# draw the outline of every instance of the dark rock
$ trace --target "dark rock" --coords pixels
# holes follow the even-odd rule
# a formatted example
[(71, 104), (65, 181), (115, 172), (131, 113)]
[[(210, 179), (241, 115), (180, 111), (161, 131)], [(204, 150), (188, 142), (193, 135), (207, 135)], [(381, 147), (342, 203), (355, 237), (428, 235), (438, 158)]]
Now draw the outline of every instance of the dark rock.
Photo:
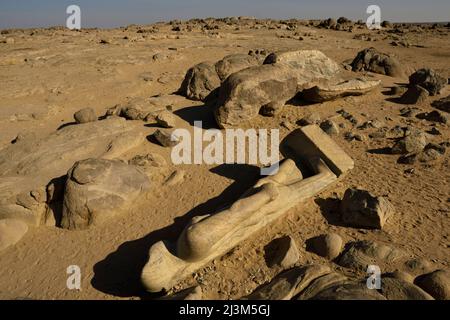
[(334, 121), (330, 120), (325, 120), (320, 124), (320, 128), (325, 132), (330, 135), (338, 135), (339, 133), (339, 128)]
[(369, 71), (394, 77), (401, 77), (405, 75), (403, 68), (400, 63), (397, 59), (386, 54), (378, 52), (375, 48), (369, 48), (361, 51), (357, 55), (351, 64), (353, 71)]
[(403, 104), (421, 104), (427, 101), (429, 95), (428, 91), (420, 86), (416, 85), (409, 87), (407, 91), (399, 98), (399, 102)]
[(409, 77), (409, 82), (410, 86), (418, 85), (424, 88), (428, 91), (430, 96), (433, 96), (440, 93), (440, 92), (444, 87), (447, 83), (447, 81), (445, 78), (438, 74), (432, 69), (424, 69), (426, 68), (418, 70)]

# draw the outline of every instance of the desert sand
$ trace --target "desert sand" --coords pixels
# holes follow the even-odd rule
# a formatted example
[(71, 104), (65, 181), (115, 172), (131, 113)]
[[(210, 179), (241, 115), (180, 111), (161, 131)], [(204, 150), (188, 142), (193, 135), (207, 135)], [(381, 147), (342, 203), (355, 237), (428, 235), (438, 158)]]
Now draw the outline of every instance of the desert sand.
[[(311, 239), (326, 234), (337, 234), (347, 246), (336, 253), (342, 256), (350, 243), (360, 241), (381, 244), (402, 252), (400, 260), (375, 259), (373, 264), (380, 265), (383, 276), (396, 271), (404, 278), (411, 277), (411, 285), (423, 295), (383, 295), (388, 298), (423, 297), (437, 298), (433, 291), (413, 278), (444, 269), (441, 284), (449, 293), (450, 171), (450, 110), (437, 109), (433, 102), (450, 95), (450, 27), (443, 25), (388, 24), (380, 30), (368, 30), (364, 23), (344, 22), (340, 28), (330, 27), (320, 21), (291, 20), (287, 21), (230, 18), (180, 21), (141, 26), (133, 25), (124, 28), (70, 30), (60, 27), (42, 29), (2, 30), (0, 38), (0, 178), (19, 174), (27, 184), (48, 185), (53, 178), (62, 177), (67, 193), (66, 174), (73, 165), (71, 145), (78, 143), (82, 149), (95, 142), (92, 148), (82, 152), (83, 159), (94, 158), (120, 159), (131, 164), (136, 156), (152, 155), (151, 164), (144, 168), (148, 181), (116, 164), (123, 177), (111, 176), (111, 184), (121, 183), (131, 176), (130, 190), (124, 191), (125, 208), (115, 214), (116, 204), (112, 202), (105, 210), (107, 217), (96, 223), (70, 221), (46, 216), (44, 221), (26, 221), (28, 229), (22, 238), (0, 251), (0, 299), (158, 299), (162, 294), (148, 292), (141, 281), (141, 274), (147, 262), (150, 248), (160, 240), (176, 241), (191, 218), (214, 213), (233, 203), (260, 178), (258, 166), (248, 164), (198, 165), (174, 165), (171, 160), (171, 147), (160, 146), (151, 135), (162, 126), (152, 115), (144, 119), (126, 120), (113, 115), (111, 119), (100, 120), (117, 105), (121, 106), (159, 95), (171, 95), (159, 107), (170, 112), (176, 127), (193, 131), (193, 121), (202, 120), (204, 129), (219, 128), (210, 102), (190, 100), (178, 91), (188, 70), (199, 63), (206, 61), (214, 63), (231, 54), (252, 55), (261, 63), (269, 53), (285, 51), (318, 50), (336, 63), (346, 79), (362, 77), (368, 80), (380, 80), (380, 86), (361, 95), (340, 97), (324, 102), (307, 102), (301, 95), (289, 100), (272, 116), (258, 115), (235, 126), (241, 128), (280, 129), (280, 139), (306, 124), (320, 124), (329, 119), (338, 129), (330, 137), (354, 162), (354, 168), (319, 193), (289, 209), (285, 214), (235, 246), (231, 251), (214, 259), (167, 290), (169, 295), (199, 285), (202, 299), (238, 299), (246, 297), (288, 268), (319, 264), (353, 281), (363, 281), (367, 278), (366, 267), (358, 268), (337, 257), (323, 257), (310, 248)], [(349, 187), (365, 190), (375, 197), (388, 200), (390, 215), (381, 227), (354, 226), (343, 220), (341, 200)], [(447, 81), (437, 93), (407, 104), (399, 98), (408, 86), (410, 75), (422, 68), (432, 69)], [(396, 59), (403, 74), (387, 75), (365, 70), (351, 71), (351, 63), (360, 51), (371, 47)], [(96, 139), (96, 132), (75, 131), (64, 140), (67, 150), (59, 155), (49, 136), (80, 126), (93, 126), (103, 121), (119, 121), (105, 128), (118, 128), (110, 134), (132, 132), (111, 149), (110, 140), (117, 142), (118, 137)], [(426, 144), (404, 163), (399, 163), (402, 154), (392, 152), (391, 148), (406, 135), (417, 129), (426, 136)], [(268, 263), (272, 240), (289, 235), (295, 244), (294, 260), (289, 265)], [(69, 265), (78, 265), (81, 271), (81, 290), (69, 290), (66, 285)], [(93, 108), (96, 122), (76, 124), (73, 114), (83, 108)], [(0, 202), (11, 196), (5, 181), (0, 179)], [(43, 154), (40, 158), (32, 158), (38, 148)], [(440, 113), (432, 118), (425, 114), (433, 111)], [(50, 177), (56, 167), (60, 168), (57, 176)], [(8, 213), (8, 219), (17, 219), (14, 213)], [(72, 172), (73, 184), (80, 179)], [(64, 209), (53, 208), (55, 216)]]

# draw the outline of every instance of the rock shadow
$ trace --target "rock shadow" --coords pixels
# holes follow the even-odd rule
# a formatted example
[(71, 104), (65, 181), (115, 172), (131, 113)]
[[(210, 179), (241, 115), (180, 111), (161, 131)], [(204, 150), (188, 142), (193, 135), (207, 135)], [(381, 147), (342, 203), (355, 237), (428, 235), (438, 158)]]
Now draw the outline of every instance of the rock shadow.
[(340, 204), (340, 200), (335, 198), (319, 198), (315, 200), (315, 202), (320, 208), (320, 209), (322, 215), (327, 221), (330, 225), (340, 226), (342, 227), (346, 227), (346, 224), (342, 221), (341, 216), (339, 209)]
[(139, 297), (143, 299), (151, 299), (160, 297), (163, 293), (153, 294), (146, 292), (140, 281), (140, 275), (144, 266), (148, 260), (148, 251), (152, 245), (161, 240), (176, 240), (178, 236), (187, 224), (193, 217), (209, 213), (213, 214), (223, 207), (230, 205), (255, 183), (259, 175), (260, 171), (259, 167), (242, 164), (223, 164), (209, 170), (214, 173), (234, 180), (235, 181), (219, 195), (199, 205), (192, 209), (183, 216), (175, 218), (173, 224), (158, 230), (153, 231), (144, 237), (136, 240), (128, 241), (120, 245), (116, 251), (111, 253), (101, 261), (100, 261), (93, 266), (94, 275), (91, 283), (94, 288), (104, 293), (120, 297)]

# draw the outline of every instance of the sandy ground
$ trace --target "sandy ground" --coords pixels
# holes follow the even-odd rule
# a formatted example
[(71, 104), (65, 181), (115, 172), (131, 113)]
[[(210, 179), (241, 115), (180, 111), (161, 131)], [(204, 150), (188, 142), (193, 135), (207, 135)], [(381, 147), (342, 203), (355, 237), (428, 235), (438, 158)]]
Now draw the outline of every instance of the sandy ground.
[[(157, 33), (137, 33), (137, 27), (108, 30), (83, 30), (79, 32), (57, 29), (13, 31), (0, 37), (15, 39), (14, 43), (0, 43), (0, 149), (6, 146), (20, 133), (32, 132), (39, 136), (44, 136), (66, 123), (73, 122), (73, 112), (85, 107), (92, 107), (98, 115), (103, 115), (107, 109), (132, 97), (145, 97), (177, 90), (188, 68), (201, 61), (216, 61), (229, 54), (261, 49), (271, 52), (286, 49), (319, 49), (339, 63), (354, 58), (358, 51), (371, 46), (398, 57), (408, 71), (427, 66), (450, 78), (450, 29), (444, 29), (407, 33), (411, 47), (391, 46), (392, 38), (388, 32), (370, 32), (373, 41), (353, 40), (355, 34), (368, 33), (368, 30), (356, 30), (352, 33), (301, 26), (294, 31), (275, 29), (226, 26), (214, 31), (174, 32), (169, 25), (160, 25)], [(339, 117), (335, 121), (346, 126), (334, 140), (355, 160), (355, 169), (343, 179), (315, 198), (290, 210), (286, 216), (249, 239), (224, 257), (216, 260), (178, 286), (177, 290), (199, 282), (208, 298), (235, 299), (249, 293), (259, 285), (272, 278), (280, 269), (267, 267), (264, 260), (264, 248), (273, 238), (289, 234), (296, 240), (301, 252), (300, 264), (315, 262), (326, 264), (331, 263), (305, 250), (305, 240), (329, 231), (339, 233), (345, 241), (370, 239), (389, 243), (403, 249), (410, 255), (426, 258), (441, 268), (449, 268), (450, 194), (449, 153), (432, 163), (408, 165), (397, 164), (397, 156), (372, 151), (391, 146), (393, 141), (385, 138), (350, 142), (344, 139), (344, 132), (352, 130), (347, 121)], [(130, 299), (147, 298), (139, 284), (139, 275), (146, 260), (149, 247), (158, 240), (175, 238), (190, 217), (211, 212), (235, 199), (258, 178), (258, 168), (250, 165), (224, 165), (220, 166), (194, 165), (173, 166), (170, 161), (170, 150), (149, 142), (128, 155), (156, 152), (164, 156), (170, 167), (154, 175), (154, 190), (129, 212), (106, 223), (83, 231), (69, 231), (53, 227), (32, 228), (21, 241), (0, 253), (0, 299), (28, 298), (35, 299)], [(443, 135), (432, 137), (438, 143), (450, 140), (449, 126), (400, 116), (400, 109), (406, 106), (390, 101), (384, 92), (397, 83), (407, 83), (407, 78), (402, 79), (372, 75), (383, 82), (383, 89), (364, 96), (305, 106), (288, 105), (274, 118), (260, 117), (251, 124), (256, 128), (280, 128), (282, 136), (290, 132), (279, 124), (284, 121), (294, 122), (313, 111), (323, 119), (336, 116), (338, 110), (344, 109), (363, 121), (378, 119), (390, 127), (411, 124), (426, 131), (435, 125)], [(396, 214), (381, 232), (341, 226), (336, 220), (335, 199), (340, 198), (348, 187), (360, 187), (376, 194), (387, 196), (396, 208)], [(174, 107), (180, 127), (191, 128), (193, 119), (214, 125), (210, 111), (202, 103), (187, 100)], [(77, 264), (82, 270), (82, 287), (80, 291), (68, 290), (66, 267)], [(183, 169), (186, 173), (185, 181), (175, 186), (168, 186), (161, 183), (172, 171)], [(144, 130), (150, 134), (156, 129), (142, 124)], [(425, 111), (433, 110), (428, 103), (419, 107)], [(450, 95), (449, 86), (437, 98)], [(346, 273), (353, 272), (332, 264), (334, 268)], [(371, 129), (361, 131), (354, 129), (367, 137)], [(414, 173), (404, 173), (408, 168), (414, 168)]]

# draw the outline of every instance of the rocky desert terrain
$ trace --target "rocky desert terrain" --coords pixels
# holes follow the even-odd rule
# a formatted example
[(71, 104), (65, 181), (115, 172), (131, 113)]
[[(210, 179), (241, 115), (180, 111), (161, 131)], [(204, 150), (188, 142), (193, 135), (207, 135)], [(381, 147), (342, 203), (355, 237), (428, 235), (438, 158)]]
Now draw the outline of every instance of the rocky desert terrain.
[[(369, 30), (364, 23), (341, 18), (317, 21), (256, 19), (243, 17), (164, 22), (111, 29), (68, 30), (62, 27), (0, 31), (0, 299), (378, 299), (450, 299), (450, 85), (450, 24), (402, 24), (385, 22), (380, 30)], [(292, 133), (311, 134), (327, 142), (323, 158), (336, 146), (340, 155), (325, 163), (339, 162), (317, 191), (293, 162), (285, 161), (280, 180), (260, 177), (260, 165), (245, 163), (207, 164), (173, 164), (170, 153), (175, 144), (171, 130), (182, 128), (194, 132), (194, 121), (202, 121), (203, 129), (279, 129), (280, 141)], [(368, 265), (380, 267), (382, 289), (369, 289), (366, 285)], [(80, 289), (68, 288), (68, 266), (78, 266), (81, 276)], [(287, 182), (295, 178), (315, 192), (298, 198)], [(274, 203), (277, 218), (269, 219), (264, 206)], [(207, 256), (202, 246), (212, 247)], [(241, 197), (248, 190), (256, 193)]]

